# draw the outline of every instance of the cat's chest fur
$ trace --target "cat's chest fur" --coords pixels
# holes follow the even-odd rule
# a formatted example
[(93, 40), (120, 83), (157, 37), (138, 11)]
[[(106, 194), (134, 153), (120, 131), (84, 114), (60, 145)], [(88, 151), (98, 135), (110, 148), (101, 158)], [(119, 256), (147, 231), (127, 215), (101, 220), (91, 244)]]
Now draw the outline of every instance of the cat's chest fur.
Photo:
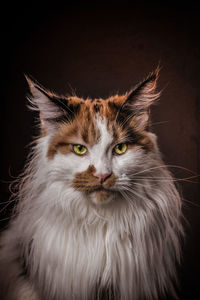
[[(45, 299), (70, 299), (72, 291), (74, 299), (95, 299), (96, 295), (96, 289), (100, 285), (102, 294), (107, 289), (111, 290), (114, 284), (117, 284), (122, 277), (124, 281), (128, 280), (125, 270), (129, 265), (133, 266), (133, 246), (129, 232), (122, 234), (116, 229), (115, 223), (100, 221), (89, 224), (83, 221), (67, 223), (62, 216), (56, 217), (45, 215), (35, 231), (31, 246), (31, 258), (32, 264), (31, 268), (32, 276), (35, 277), (36, 272), (38, 280), (36, 284), (42, 292)], [(45, 226), (46, 230), (41, 233), (40, 226)], [(44, 285), (48, 287), (46, 290), (43, 289)], [(114, 290), (117, 291), (117, 285)]]

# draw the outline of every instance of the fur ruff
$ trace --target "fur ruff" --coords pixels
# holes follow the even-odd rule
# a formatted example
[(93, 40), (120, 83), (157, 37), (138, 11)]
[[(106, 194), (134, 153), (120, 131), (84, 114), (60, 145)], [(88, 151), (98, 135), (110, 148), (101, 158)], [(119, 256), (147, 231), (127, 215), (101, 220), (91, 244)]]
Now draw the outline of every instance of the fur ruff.
[[(30, 299), (71, 300), (101, 299), (106, 290), (107, 299), (133, 300), (137, 299), (158, 299), (160, 294), (164, 294), (170, 290), (175, 295), (172, 282), (176, 277), (175, 262), (180, 260), (180, 247), (179, 238), (182, 233), (181, 218), (181, 202), (171, 175), (162, 162), (158, 148), (154, 151), (145, 166), (141, 166), (134, 175), (141, 174), (141, 181), (132, 182), (132, 189), (125, 190), (119, 196), (117, 192), (115, 200), (108, 204), (96, 206), (88, 202), (81, 192), (75, 191), (59, 178), (55, 181), (54, 175), (49, 171), (48, 162), (45, 156), (48, 143), (48, 136), (39, 139), (20, 182), (18, 197), (20, 201), (10, 227), (1, 242), (2, 248), (0, 259), (2, 264), (10, 264), (10, 272), (13, 282), (7, 282), (11, 289), (15, 282), (24, 289), (24, 284), (19, 277), (20, 270), (13, 270), (12, 258), (23, 259), (30, 281), (29, 294), (32, 289)], [(34, 295), (37, 290), (38, 296)]]

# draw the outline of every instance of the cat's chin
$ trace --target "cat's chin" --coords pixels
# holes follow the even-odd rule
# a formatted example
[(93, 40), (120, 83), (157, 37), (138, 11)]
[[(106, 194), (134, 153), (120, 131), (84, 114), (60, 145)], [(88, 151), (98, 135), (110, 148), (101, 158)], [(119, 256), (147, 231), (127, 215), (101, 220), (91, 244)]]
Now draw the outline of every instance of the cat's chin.
[(97, 205), (106, 204), (112, 201), (113, 199), (113, 193), (111, 191), (103, 189), (98, 189), (100, 190), (96, 190), (92, 192), (90, 192), (89, 197), (92, 203), (96, 204)]

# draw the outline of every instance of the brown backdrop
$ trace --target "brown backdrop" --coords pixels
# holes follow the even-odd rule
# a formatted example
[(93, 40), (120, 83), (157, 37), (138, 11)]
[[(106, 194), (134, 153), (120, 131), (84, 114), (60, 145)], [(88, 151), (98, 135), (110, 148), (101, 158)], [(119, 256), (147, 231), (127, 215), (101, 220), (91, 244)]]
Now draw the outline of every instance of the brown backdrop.
[[(26, 100), (27, 86), (23, 74), (30, 74), (45, 86), (59, 93), (70, 93), (73, 89), (80, 96), (103, 97), (118, 91), (122, 93), (128, 90), (141, 80), (160, 63), (162, 67), (159, 83), (159, 88), (164, 90), (159, 104), (152, 109), (153, 128), (159, 139), (159, 143), (164, 159), (167, 164), (180, 166), (200, 174), (200, 107), (199, 90), (200, 72), (199, 9), (197, 5), (191, 7), (174, 5), (163, 6), (158, 4), (140, 5), (129, 4), (117, 5), (117, 3), (100, 5), (95, 8), (89, 5), (69, 4), (53, 7), (43, 8), (35, 3), (26, 7), (7, 7), (4, 11), (6, 17), (2, 22), (3, 54), (1, 58), (3, 85), (1, 93), (2, 121), (1, 157), (2, 165), (0, 178), (2, 185), (2, 201), (7, 201), (9, 197), (8, 185), (13, 176), (17, 176), (22, 169), (28, 150), (26, 146), (37, 132), (33, 127), (35, 115), (26, 108)], [(198, 179), (192, 179), (192, 182), (179, 181), (184, 200), (184, 214), (190, 225), (186, 227), (186, 239), (184, 247), (182, 266), (179, 270), (181, 299), (197, 299), (200, 294), (199, 290), (200, 278), (199, 268), (200, 264), (200, 207)], [(170, 169), (179, 179), (191, 176), (191, 172), (174, 167)], [(7, 223), (3, 219), (8, 217), (11, 205), (1, 211), (2, 227)]]

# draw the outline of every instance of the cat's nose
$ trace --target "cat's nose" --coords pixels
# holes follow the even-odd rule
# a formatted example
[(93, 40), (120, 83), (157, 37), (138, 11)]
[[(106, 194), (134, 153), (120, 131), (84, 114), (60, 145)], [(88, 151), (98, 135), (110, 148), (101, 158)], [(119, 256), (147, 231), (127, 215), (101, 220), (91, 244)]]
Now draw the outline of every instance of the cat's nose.
[(103, 183), (107, 178), (111, 176), (111, 173), (97, 174), (96, 173), (92, 175), (94, 175), (94, 177), (97, 177), (100, 183)]

